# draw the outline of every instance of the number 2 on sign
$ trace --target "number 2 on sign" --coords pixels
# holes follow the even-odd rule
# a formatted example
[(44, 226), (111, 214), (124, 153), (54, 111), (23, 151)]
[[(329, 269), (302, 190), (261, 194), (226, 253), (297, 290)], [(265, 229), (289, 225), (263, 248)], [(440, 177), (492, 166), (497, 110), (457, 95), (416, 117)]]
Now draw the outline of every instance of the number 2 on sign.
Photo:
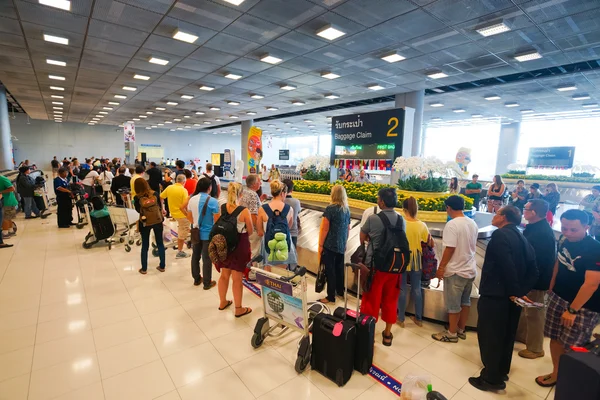
[(387, 137), (393, 137), (398, 136), (398, 133), (393, 131), (398, 127), (399, 123), (399, 121), (397, 117), (393, 117), (388, 120), (388, 126), (390, 126), (390, 128), (387, 133)]

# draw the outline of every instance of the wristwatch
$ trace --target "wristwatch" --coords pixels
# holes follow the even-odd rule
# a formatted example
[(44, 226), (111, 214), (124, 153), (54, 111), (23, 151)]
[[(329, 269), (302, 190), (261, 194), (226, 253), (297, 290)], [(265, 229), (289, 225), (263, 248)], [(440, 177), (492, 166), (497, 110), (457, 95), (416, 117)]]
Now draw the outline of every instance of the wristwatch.
[(578, 312), (578, 310), (576, 310), (569, 306), (567, 309), (567, 311), (571, 314), (577, 314)]

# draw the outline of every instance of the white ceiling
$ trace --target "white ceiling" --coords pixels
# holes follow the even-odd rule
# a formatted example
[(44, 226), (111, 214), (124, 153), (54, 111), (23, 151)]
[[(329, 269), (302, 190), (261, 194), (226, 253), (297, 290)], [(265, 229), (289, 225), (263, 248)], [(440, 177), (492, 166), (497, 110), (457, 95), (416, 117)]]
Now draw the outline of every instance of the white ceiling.
[[(53, 114), (52, 94), (64, 95), (63, 120), (88, 123), (100, 111), (107, 112), (101, 123), (116, 125), (145, 114), (136, 124), (142, 128), (170, 121), (172, 128), (197, 129), (251, 118), (246, 112), (255, 112), (257, 118), (421, 89), (433, 88), (579, 62), (600, 59), (600, 1), (596, 0), (436, 0), (246, 0), (237, 6), (218, 0), (73, 0), (70, 12), (41, 5), (35, 0), (0, 0), (0, 79), (31, 118), (51, 119)], [(442, 110), (426, 108), (426, 119), (436, 116), (450, 119), (451, 107), (466, 107), (467, 113), (494, 114), (499, 105), (480, 100), (490, 89), (501, 94), (503, 102), (518, 98), (524, 108), (562, 107), (569, 92), (557, 95), (552, 87), (560, 80), (575, 80), (579, 91), (589, 92), (597, 102), (599, 76), (597, 71), (555, 79), (450, 93), (426, 97), (426, 102), (437, 100), (446, 103)], [(512, 31), (489, 37), (481, 37), (473, 28), (501, 18)], [(347, 34), (331, 42), (316, 35), (315, 31), (331, 23)], [(514, 55), (529, 49), (540, 52), (542, 59), (521, 63), (514, 61)], [(200, 38), (192, 45), (171, 38), (176, 29), (195, 34)], [(396, 51), (407, 59), (390, 65), (379, 58), (388, 51)], [(44, 42), (43, 33), (69, 38), (69, 46)], [(434, 67), (448, 74), (447, 78), (433, 80), (425, 76)], [(258, 60), (267, 53), (284, 61), (274, 66)], [(162, 66), (148, 63), (149, 56), (169, 59), (169, 64)], [(66, 61), (66, 67), (45, 64), (47, 58)], [(341, 78), (329, 80), (320, 76), (325, 71), (335, 72)], [(244, 76), (236, 81), (224, 77), (225, 72)], [(366, 87), (377, 83), (386, 89), (374, 92)], [(150, 76), (148, 82), (132, 79), (135, 74)], [(297, 86), (296, 90), (286, 91), (279, 89), (282, 84)], [(215, 90), (208, 92), (198, 90), (201, 85), (215, 86)], [(66, 81), (49, 80), (49, 74), (64, 76)], [(339, 95), (337, 100), (324, 99), (329, 92)], [(122, 86), (136, 86), (136, 92), (123, 91)], [(64, 86), (64, 92), (52, 91), (49, 86)], [(266, 96), (258, 101), (249, 96), (256, 93)], [(306, 102), (304, 106), (291, 105), (294, 100)], [(237, 107), (226, 104), (232, 100), (241, 102)], [(181, 99), (183, 94), (195, 96), (190, 100)], [(126, 95), (128, 99), (115, 99), (114, 95)], [(220, 107), (220, 111), (209, 111), (210, 106)], [(266, 111), (268, 106), (277, 107), (278, 111)], [(109, 101), (120, 102), (118, 106), (107, 105)], [(168, 101), (178, 102), (177, 106), (166, 105)], [(390, 107), (383, 103), (372, 108)]]

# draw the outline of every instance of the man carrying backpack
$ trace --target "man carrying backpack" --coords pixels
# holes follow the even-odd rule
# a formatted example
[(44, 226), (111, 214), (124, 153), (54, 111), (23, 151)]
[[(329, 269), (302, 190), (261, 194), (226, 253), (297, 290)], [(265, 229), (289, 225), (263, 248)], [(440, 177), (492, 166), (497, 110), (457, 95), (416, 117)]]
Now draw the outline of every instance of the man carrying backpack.
[(219, 199), (221, 192), (221, 187), (219, 178), (214, 174), (213, 170), (213, 166), (211, 163), (207, 163), (206, 166), (206, 173), (202, 174), (206, 177), (211, 181), (211, 190), (209, 194), (212, 198)]
[(479, 346), (482, 362), (484, 367), (479, 377), (469, 377), (469, 383), (476, 388), (483, 391), (505, 390), (511, 364), (515, 338), (522, 308), (514, 302), (519, 298), (529, 303), (531, 301), (524, 296), (534, 287), (538, 277), (538, 271), (535, 258), (535, 251), (517, 228), (521, 221), (521, 211), (514, 206), (506, 206), (496, 212), (491, 223), (498, 228), (493, 234), (487, 246), (479, 287), (480, 297), (478, 303), (478, 321), (477, 325)]
[(387, 325), (382, 333), (383, 339), (382, 343), (386, 346), (391, 346), (393, 338), (391, 330), (397, 319), (397, 305), (400, 292), (401, 280), (401, 274), (406, 268), (410, 259), (410, 253), (409, 246), (405, 231), (405, 221), (394, 209), (397, 204), (397, 196), (395, 188), (383, 188), (378, 191), (378, 205), (381, 210), (378, 214), (371, 215), (361, 228), (360, 236), (361, 244), (369, 240), (365, 264), (371, 268), (372, 279), (370, 289), (364, 293), (360, 312), (378, 319), (381, 308), (382, 319)]

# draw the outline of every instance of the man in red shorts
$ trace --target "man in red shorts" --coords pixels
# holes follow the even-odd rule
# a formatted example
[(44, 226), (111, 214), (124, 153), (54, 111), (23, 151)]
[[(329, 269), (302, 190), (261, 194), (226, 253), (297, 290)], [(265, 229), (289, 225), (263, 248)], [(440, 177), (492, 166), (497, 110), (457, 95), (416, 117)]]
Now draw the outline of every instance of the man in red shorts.
[(399, 220), (402, 227), (401, 234), (405, 236), (405, 221), (394, 209), (397, 204), (397, 196), (395, 188), (383, 188), (378, 193), (378, 205), (382, 212), (370, 216), (361, 228), (360, 237), (361, 243), (369, 242), (365, 264), (375, 269), (370, 290), (364, 293), (361, 306), (361, 313), (371, 316), (377, 320), (381, 309), (382, 319), (386, 324), (382, 343), (386, 346), (391, 346), (393, 337), (391, 330), (397, 319), (397, 305), (400, 292), (401, 280), (401, 274), (385, 272), (378, 270), (379, 265), (374, 262), (374, 254), (385, 245), (384, 240), (394, 240), (386, 232), (386, 223), (394, 227)]

